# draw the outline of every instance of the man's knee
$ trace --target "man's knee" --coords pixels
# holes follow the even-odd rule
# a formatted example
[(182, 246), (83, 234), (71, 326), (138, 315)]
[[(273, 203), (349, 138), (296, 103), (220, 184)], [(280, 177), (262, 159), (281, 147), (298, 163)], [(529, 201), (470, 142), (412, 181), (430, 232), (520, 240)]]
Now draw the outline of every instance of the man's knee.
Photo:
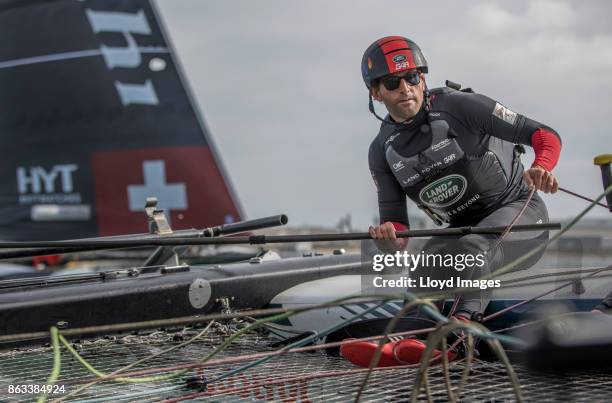
[(447, 253), (471, 253), (475, 255), (479, 253), (484, 253), (495, 241), (497, 237), (493, 236), (489, 237), (483, 234), (470, 234), (459, 237), (458, 239), (451, 240), (447, 246)]

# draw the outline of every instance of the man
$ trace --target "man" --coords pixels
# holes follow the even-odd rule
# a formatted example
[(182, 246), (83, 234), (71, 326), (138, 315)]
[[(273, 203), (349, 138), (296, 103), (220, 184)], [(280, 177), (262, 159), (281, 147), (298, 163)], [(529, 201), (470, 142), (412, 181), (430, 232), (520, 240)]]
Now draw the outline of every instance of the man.
[[(381, 225), (369, 228), (370, 235), (382, 245), (391, 243), (396, 250), (406, 247), (406, 239), (396, 239), (395, 231), (409, 229), (406, 195), (438, 224), (446, 223), (452, 226), (508, 226), (526, 204), (517, 224), (534, 224), (548, 221), (546, 206), (536, 193), (529, 200), (530, 186), (546, 193), (555, 193), (559, 183), (552, 173), (560, 154), (561, 141), (557, 133), (549, 127), (512, 111), (488, 97), (455, 87), (428, 90), (425, 81), (428, 65), (419, 47), (409, 39), (398, 36), (380, 38), (367, 48), (362, 59), (362, 75), (369, 93), (369, 109), (382, 123), (380, 131), (369, 147), (369, 167), (378, 191), (378, 200)], [(464, 270), (462, 276), (477, 279), (534, 247), (533, 238), (544, 242), (549, 236), (545, 233), (510, 234), (508, 240), (515, 240), (514, 247), (498, 246), (499, 235), (467, 235), (454, 240), (434, 238), (423, 247), (426, 253), (484, 255), (484, 267), (478, 270)], [(456, 317), (467, 320), (481, 317), (488, 302), (486, 292), (476, 292), (457, 297)], [(517, 145), (532, 146), (537, 157), (529, 169), (523, 169)], [(373, 100), (383, 103), (389, 115), (382, 119), (375, 112)], [(431, 275), (432, 270), (421, 272)]]

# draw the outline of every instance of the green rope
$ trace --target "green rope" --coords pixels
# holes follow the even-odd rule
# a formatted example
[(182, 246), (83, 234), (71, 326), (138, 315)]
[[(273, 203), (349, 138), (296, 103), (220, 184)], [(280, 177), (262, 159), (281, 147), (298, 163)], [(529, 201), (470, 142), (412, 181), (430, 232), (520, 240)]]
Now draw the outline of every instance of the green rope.
[[(548, 247), (552, 243), (559, 239), (563, 235), (567, 232), (575, 225), (601, 200), (612, 191), (612, 184), (601, 194), (594, 201), (575, 217), (557, 233), (546, 242), (533, 249), (491, 273), (480, 278), (483, 280), (494, 278), (510, 271), (517, 266)], [(439, 299), (463, 291), (471, 291), (467, 286), (462, 288), (454, 288), (451, 292), (443, 293), (434, 293), (425, 295), (423, 298)]]
[(37, 403), (42, 403), (46, 402), (48, 392), (48, 388), (53, 386), (57, 381), (59, 377), (61, 369), (61, 358), (60, 345), (58, 341), (58, 337), (59, 333), (57, 327), (50, 327), (51, 340), (51, 344), (53, 348), (53, 366), (52, 371), (49, 377), (45, 386), (47, 387), (43, 392), (37, 399)]
[[(211, 326), (217, 322), (211, 321), (203, 330), (190, 339), (184, 342), (166, 349), (133, 362), (107, 375), (108, 377), (116, 375), (144, 362), (163, 355), (191, 344), (208, 332)], [(76, 394), (100, 382), (104, 382), (105, 378), (101, 378), (89, 383), (63, 396), (59, 399), (54, 400), (53, 403), (59, 403)]]
[[(325, 308), (332, 304), (336, 304), (356, 298), (358, 296), (348, 296), (328, 302), (310, 307), (291, 310), (286, 312), (261, 319), (243, 328), (233, 335), (224, 341), (221, 345), (198, 362), (204, 363), (227, 348), (233, 341), (248, 332), (262, 326), (266, 323), (285, 319), (293, 315), (315, 309)], [(97, 370), (72, 347), (67, 339), (62, 336), (54, 326), (50, 329), (52, 340), (55, 331), (57, 348), (56, 348), (58, 356), (56, 360), (62, 360), (59, 356), (59, 344), (58, 339), (77, 360), (82, 365), (89, 371), (96, 376), (100, 378), (108, 377), (109, 375)], [(111, 380), (116, 382), (133, 383), (143, 383), (165, 381), (179, 377), (192, 370), (188, 368), (182, 370), (178, 370), (166, 375), (162, 375), (146, 377), (122, 377), (112, 378)], [(382, 304), (391, 298), (379, 296), (383, 300)]]
[[(430, 333), (427, 339), (425, 350), (422, 353), (420, 364), (412, 391), (411, 402), (416, 402), (423, 384), (427, 387), (427, 371), (432, 361), (434, 348), (440, 344), (450, 333), (459, 329), (463, 329), (467, 332), (474, 333), (477, 331), (485, 332), (489, 330), (481, 324), (473, 322), (453, 321), (438, 325), (436, 330)], [(486, 341), (491, 349), (497, 356), (497, 357), (505, 367), (517, 401), (522, 403), (523, 399), (518, 378), (503, 348), (498, 340), (490, 339)], [(429, 399), (430, 393), (426, 389), (426, 393)]]
[(264, 363), (271, 359), (276, 357), (289, 350), (296, 347), (300, 347), (337, 330), (360, 318), (384, 305), (387, 301), (384, 301), (370, 308), (339, 323), (329, 327), (315, 334), (288, 345), (279, 350), (278, 354), (267, 356), (221, 375), (209, 381), (208, 383), (217, 382), (230, 376), (244, 372), (251, 368)]
[[(363, 297), (362, 295), (353, 295), (306, 308), (291, 310), (283, 313), (260, 319), (240, 330), (224, 341), (221, 345), (199, 361), (205, 363), (224, 350), (235, 340), (248, 332), (256, 329), (268, 323), (285, 319), (299, 313), (311, 310), (324, 308), (331, 304), (336, 304), (356, 298)], [(535, 248), (483, 278), (486, 279), (503, 274), (520, 264), (541, 251), (568, 231), (579, 221), (602, 199), (612, 191), (611, 185), (585, 209), (575, 217), (561, 230), (545, 243)], [(54, 350), (54, 364), (52, 372), (48, 380), (49, 385), (55, 383), (59, 376), (61, 365), (60, 347), (59, 340), (79, 362), (92, 373), (100, 378), (108, 376), (97, 370), (82, 357), (78, 353), (62, 335), (60, 335), (56, 327), (50, 328), (52, 345)], [(183, 369), (169, 374), (149, 377), (138, 377), (134, 378), (126, 377), (112, 378), (117, 382), (123, 382), (138, 383), (164, 381), (179, 377), (190, 371), (192, 369)], [(516, 343), (521, 343), (518, 339), (468, 327), (468, 332), (484, 338)], [(425, 305), (425, 311), (436, 320), (444, 322), (449, 320)], [(251, 368), (272, 357), (272, 355), (234, 371), (239, 372)], [(449, 293), (434, 293), (423, 298), (439, 298), (449, 295)], [(397, 298), (386, 295), (382, 300), (381, 305), (388, 301)], [(414, 295), (407, 292), (403, 295), (414, 301), (418, 298)], [(44, 403), (46, 399), (46, 393), (38, 397), (38, 403)], [(453, 293), (460, 291), (467, 291), (468, 288), (453, 289)], [(357, 319), (360, 315), (350, 318), (351, 321)], [(221, 377), (230, 376), (227, 374)]]
[[(321, 304), (305, 308), (291, 310), (283, 313), (260, 319), (253, 323), (245, 327), (225, 340), (221, 345), (198, 362), (204, 363), (226, 349), (233, 341), (247, 333), (260, 327), (267, 323), (285, 319), (302, 312), (306, 312), (311, 310), (325, 308), (331, 305), (337, 304), (357, 298), (364, 297), (360, 295), (351, 295)], [(165, 381), (177, 378), (192, 370), (188, 368), (182, 370), (178, 370), (168, 374), (148, 377), (122, 377), (112, 378), (111, 380), (116, 382), (133, 383), (143, 383)], [(52, 340), (54, 331), (59, 340), (76, 359), (89, 371), (96, 376), (102, 378), (110, 376), (93, 367), (88, 361), (83, 358), (57, 330), (57, 328), (51, 328)], [(486, 338), (493, 338), (516, 343), (521, 341), (512, 337), (487, 333), (476, 332), (475, 335)], [(366, 297), (377, 298), (381, 301), (381, 305), (390, 300), (399, 298), (398, 296), (380, 295), (374, 294)], [(417, 299), (413, 294), (406, 292), (399, 297), (402, 298)], [(432, 312), (435, 319), (446, 321), (445, 317), (436, 312)], [(56, 339), (57, 348), (54, 349), (59, 353), (59, 343)], [(56, 362), (59, 364), (60, 357), (58, 356)]]
[[(102, 378), (109, 376), (109, 375), (100, 371), (95, 368), (77, 352), (63, 336), (59, 335), (60, 340), (71, 354), (89, 371), (96, 376)], [(155, 376), (147, 377), (133, 378), (119, 377), (113, 379), (118, 382), (133, 383), (140, 383), (149, 382), (164, 381), (172, 378), (171, 373), (166, 375)]]

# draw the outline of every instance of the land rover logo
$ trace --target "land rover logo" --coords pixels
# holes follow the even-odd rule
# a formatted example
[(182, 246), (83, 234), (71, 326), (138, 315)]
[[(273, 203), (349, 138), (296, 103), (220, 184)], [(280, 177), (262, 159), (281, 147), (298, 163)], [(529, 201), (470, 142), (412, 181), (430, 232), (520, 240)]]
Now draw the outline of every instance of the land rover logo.
[(397, 54), (399, 55), (395, 55), (392, 59), (392, 61), (396, 63), (400, 63), (406, 61), (406, 56), (402, 54)]
[(446, 207), (458, 201), (464, 194), (467, 188), (467, 179), (461, 175), (453, 174), (437, 180), (422, 189), (419, 195), (419, 199), (425, 204), (431, 207), (438, 207), (436, 208)]

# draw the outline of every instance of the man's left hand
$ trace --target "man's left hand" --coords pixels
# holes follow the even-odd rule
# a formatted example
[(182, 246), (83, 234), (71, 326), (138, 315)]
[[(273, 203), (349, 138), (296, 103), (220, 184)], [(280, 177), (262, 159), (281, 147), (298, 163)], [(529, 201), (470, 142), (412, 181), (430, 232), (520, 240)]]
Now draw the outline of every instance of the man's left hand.
[(542, 192), (546, 193), (553, 193), (557, 192), (559, 185), (557, 178), (550, 172), (549, 172), (540, 166), (536, 165), (531, 168), (526, 170), (523, 175), (527, 183), (530, 187), (535, 186), (536, 190), (544, 191)]

